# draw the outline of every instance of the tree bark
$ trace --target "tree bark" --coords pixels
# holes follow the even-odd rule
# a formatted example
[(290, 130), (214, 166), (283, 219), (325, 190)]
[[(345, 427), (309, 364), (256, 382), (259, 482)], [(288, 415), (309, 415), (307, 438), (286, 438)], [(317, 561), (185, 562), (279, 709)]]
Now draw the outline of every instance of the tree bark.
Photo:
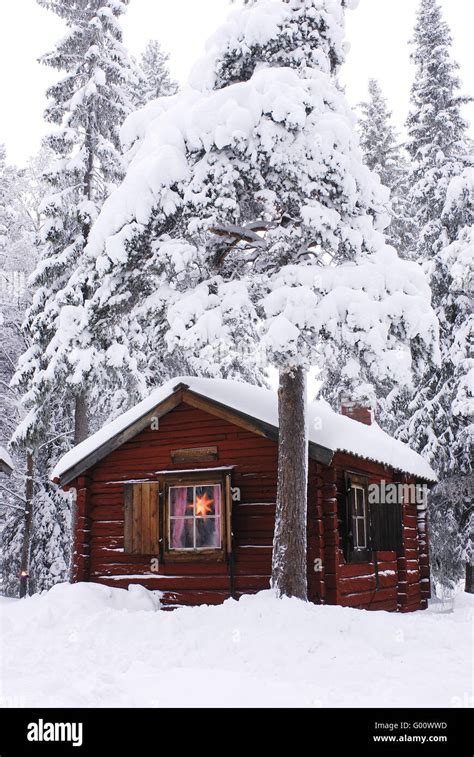
[(465, 576), (465, 592), (472, 594), (474, 594), (474, 567), (472, 563), (468, 562), (465, 567), (466, 571)]
[(306, 408), (306, 374), (302, 368), (294, 368), (292, 371), (280, 371), (278, 396), (279, 424), (278, 477), (275, 525), (272, 564), (272, 586), (279, 596), (285, 595), (307, 600), (307, 484), (308, 450)]
[(88, 419), (87, 414), (87, 407), (86, 394), (82, 393), (76, 397), (75, 404), (75, 408), (74, 421), (75, 425), (74, 430), (74, 443), (77, 445), (88, 437), (89, 433)]
[(19, 595), (22, 599), (27, 595), (29, 586), (29, 564), (31, 536), (33, 516), (34, 480), (33, 476), (34, 470), (34, 463), (32, 454), (28, 451), (27, 458), (27, 466), (25, 484), (25, 501), (24, 530), (21, 557), (20, 576), (20, 591)]
[[(90, 201), (93, 200), (94, 191), (93, 184), (95, 145), (93, 119), (93, 115), (89, 110), (85, 141), (85, 147), (87, 158), (87, 166), (83, 180), (83, 193), (85, 198)], [(83, 392), (75, 398), (74, 425), (74, 444), (77, 445), (89, 436), (89, 428), (87, 410), (87, 397), (86, 392)], [(84, 222), (82, 225), (82, 231), (84, 242), (86, 246), (89, 237), (91, 226), (90, 222)], [(88, 296), (87, 288), (83, 287), (82, 292), (84, 302)]]

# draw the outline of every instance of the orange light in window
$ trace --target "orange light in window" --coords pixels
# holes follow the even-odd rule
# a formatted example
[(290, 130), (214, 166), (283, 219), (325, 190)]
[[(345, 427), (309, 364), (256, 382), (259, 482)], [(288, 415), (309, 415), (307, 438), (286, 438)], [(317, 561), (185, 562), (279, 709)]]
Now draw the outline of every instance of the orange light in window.
[(195, 508), (195, 512), (196, 516), (200, 516), (205, 517), (212, 512), (212, 506), (215, 500), (208, 497), (207, 492), (206, 492), (201, 496), (196, 496)]

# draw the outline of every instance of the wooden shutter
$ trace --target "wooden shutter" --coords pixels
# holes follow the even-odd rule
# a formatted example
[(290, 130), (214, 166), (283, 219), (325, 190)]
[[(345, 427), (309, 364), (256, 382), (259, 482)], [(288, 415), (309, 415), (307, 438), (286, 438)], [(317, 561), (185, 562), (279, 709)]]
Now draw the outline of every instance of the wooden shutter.
[(371, 538), (371, 549), (379, 551), (392, 551), (401, 552), (403, 547), (402, 517), (400, 504), (388, 503), (371, 503), (369, 506), (370, 510)]
[(124, 549), (126, 553), (150, 555), (158, 555), (160, 548), (159, 493), (159, 482), (143, 482), (145, 483), (124, 484)]

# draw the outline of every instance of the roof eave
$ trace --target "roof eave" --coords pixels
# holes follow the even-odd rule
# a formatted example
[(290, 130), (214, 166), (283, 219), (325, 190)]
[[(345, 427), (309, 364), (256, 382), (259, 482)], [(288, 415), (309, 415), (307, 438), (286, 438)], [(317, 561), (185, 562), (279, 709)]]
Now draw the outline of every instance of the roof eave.
[[(173, 388), (173, 392), (160, 403), (81, 460), (52, 481), (64, 488), (88, 470), (106, 456), (139, 433), (149, 424), (152, 418), (161, 417), (183, 402), (187, 402), (192, 405), (209, 411), (216, 410), (215, 415), (226, 416), (254, 433), (277, 442), (279, 433), (278, 428), (192, 390), (185, 383), (180, 383)], [(309, 441), (309, 457), (317, 462), (327, 466), (331, 463), (334, 454), (333, 450)]]
[(11, 475), (13, 471), (13, 469), (7, 462), (2, 459), (1, 461), (0, 459), (0, 472), (3, 473), (7, 475)]

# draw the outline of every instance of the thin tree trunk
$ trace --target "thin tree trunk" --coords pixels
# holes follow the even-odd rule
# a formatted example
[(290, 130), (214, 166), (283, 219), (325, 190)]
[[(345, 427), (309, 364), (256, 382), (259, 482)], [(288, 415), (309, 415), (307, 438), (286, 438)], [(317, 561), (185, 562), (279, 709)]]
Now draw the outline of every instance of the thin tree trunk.
[(31, 535), (33, 519), (34, 477), (33, 479), (34, 467), (34, 462), (32, 454), (28, 452), (27, 457), (27, 466), (25, 484), (25, 501), (24, 530), (21, 557), (20, 576), (20, 598), (24, 598), (27, 594), (29, 586), (29, 563), (30, 553)]
[[(94, 148), (94, 129), (92, 123), (92, 117), (89, 112), (89, 120), (85, 138), (85, 147), (87, 158), (87, 167), (83, 181), (83, 193), (85, 198), (90, 201), (93, 197), (93, 190)], [(87, 409), (87, 397), (86, 392), (83, 392), (75, 398), (74, 425), (74, 441), (75, 445), (79, 444), (89, 436), (89, 429)], [(90, 232), (90, 223), (83, 223), (82, 232), (85, 246), (87, 243)], [(83, 287), (82, 292), (84, 302), (88, 296), (87, 287)]]
[(474, 594), (474, 567), (472, 563), (468, 562), (465, 567), (466, 570), (465, 575), (465, 592), (472, 594)]
[(280, 371), (278, 396), (279, 418), (278, 481), (272, 565), (272, 586), (280, 596), (285, 595), (307, 600), (307, 480), (308, 452), (306, 406), (306, 375), (303, 369), (296, 368), (291, 371)]
[(75, 424), (74, 431), (74, 443), (77, 445), (88, 437), (89, 433), (88, 419), (87, 414), (87, 402), (85, 392), (76, 397), (75, 404), (75, 409), (74, 420)]

